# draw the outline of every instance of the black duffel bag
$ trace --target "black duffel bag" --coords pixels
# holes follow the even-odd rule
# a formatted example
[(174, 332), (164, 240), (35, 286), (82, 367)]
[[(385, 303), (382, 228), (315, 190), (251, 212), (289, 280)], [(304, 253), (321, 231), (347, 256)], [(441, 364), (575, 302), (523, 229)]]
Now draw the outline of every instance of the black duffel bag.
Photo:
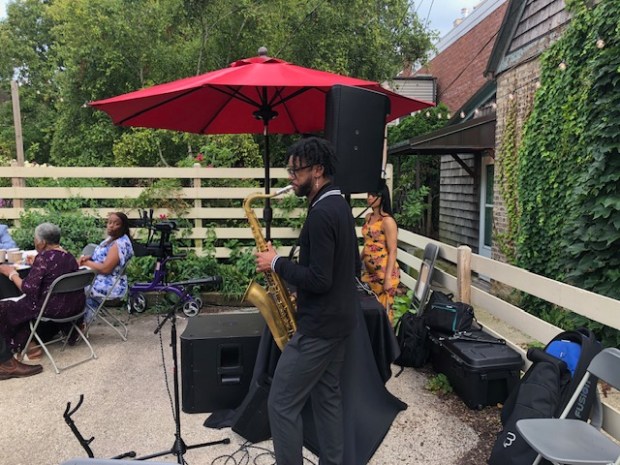
[(451, 334), (471, 330), (473, 324), (475, 320), (474, 311), (471, 305), (461, 302), (452, 302), (452, 294), (445, 294), (439, 291), (434, 291), (424, 312), (424, 319), (427, 326), (431, 329), (442, 333)]

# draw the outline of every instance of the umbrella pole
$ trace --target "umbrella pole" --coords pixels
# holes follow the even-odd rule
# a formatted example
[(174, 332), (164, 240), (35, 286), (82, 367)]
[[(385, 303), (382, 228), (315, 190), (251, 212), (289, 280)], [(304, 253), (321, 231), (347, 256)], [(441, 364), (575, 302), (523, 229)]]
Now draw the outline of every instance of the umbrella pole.
[[(265, 177), (265, 194), (270, 195), (270, 164), (269, 143), (268, 120), (264, 120), (264, 155)], [(265, 222), (266, 236), (266, 241), (271, 241), (270, 233), (272, 218), (271, 198), (267, 197), (265, 202), (265, 206), (263, 212), (263, 217)]]

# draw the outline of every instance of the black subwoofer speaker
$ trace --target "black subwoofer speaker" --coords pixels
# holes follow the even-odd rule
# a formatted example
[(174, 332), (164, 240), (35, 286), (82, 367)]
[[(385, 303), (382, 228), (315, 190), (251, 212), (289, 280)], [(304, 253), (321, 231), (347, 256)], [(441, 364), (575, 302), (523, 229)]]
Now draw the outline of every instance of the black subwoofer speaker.
[(386, 117), (390, 110), (389, 98), (382, 93), (356, 87), (336, 85), (327, 93), (325, 123), (325, 138), (333, 144), (337, 155), (338, 163), (336, 169), (335, 184), (340, 187), (343, 193), (360, 193), (378, 191), (380, 186), (383, 155), (384, 137)]
[(259, 313), (222, 313), (199, 315), (190, 319), (181, 336), (181, 364), (182, 410), (187, 413), (201, 413), (212, 412), (216, 410), (236, 408), (243, 400), (248, 391), (256, 359), (257, 350), (265, 324), (263, 319)]

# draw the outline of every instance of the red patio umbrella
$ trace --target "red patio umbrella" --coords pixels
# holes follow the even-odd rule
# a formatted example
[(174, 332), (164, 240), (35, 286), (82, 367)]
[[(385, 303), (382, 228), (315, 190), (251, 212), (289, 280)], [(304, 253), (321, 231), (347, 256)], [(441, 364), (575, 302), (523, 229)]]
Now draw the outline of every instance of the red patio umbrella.
[[(266, 49), (260, 48), (259, 56), (235, 61), (229, 67), (196, 76), (178, 80), (95, 102), (90, 105), (109, 114), (116, 125), (166, 129), (203, 134), (250, 133), (262, 133), (266, 136), (264, 157), (265, 171), (265, 192), (270, 193), (268, 134), (312, 133), (324, 130), (326, 93), (335, 85), (355, 86), (383, 93), (389, 97), (391, 110), (386, 122), (434, 104), (405, 97), (383, 88), (378, 83), (298, 66), (266, 55)], [(268, 231), (271, 218), (268, 198), (265, 223)]]

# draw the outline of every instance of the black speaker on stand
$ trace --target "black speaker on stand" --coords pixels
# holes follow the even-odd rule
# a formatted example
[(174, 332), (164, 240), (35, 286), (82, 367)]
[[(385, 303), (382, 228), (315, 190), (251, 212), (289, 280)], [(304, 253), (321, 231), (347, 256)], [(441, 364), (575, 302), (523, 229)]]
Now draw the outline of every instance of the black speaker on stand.
[(325, 138), (333, 144), (337, 155), (338, 163), (336, 170), (335, 183), (346, 194), (371, 192), (380, 190), (382, 170), (386, 118), (390, 110), (389, 98), (381, 93), (357, 87), (335, 85), (328, 93), (326, 99), (325, 132)]

